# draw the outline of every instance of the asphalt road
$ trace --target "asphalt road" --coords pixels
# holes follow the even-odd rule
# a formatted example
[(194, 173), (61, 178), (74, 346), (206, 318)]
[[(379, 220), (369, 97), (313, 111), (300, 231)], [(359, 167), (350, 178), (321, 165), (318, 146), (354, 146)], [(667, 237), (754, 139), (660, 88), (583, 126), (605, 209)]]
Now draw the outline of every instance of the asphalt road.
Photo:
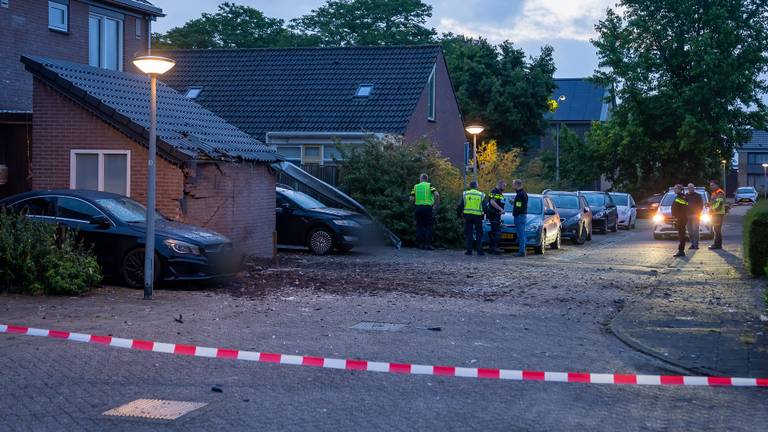
[[(641, 224), (635, 231), (597, 236), (587, 247), (572, 246), (537, 257), (464, 257), (460, 251), (408, 251), (321, 257), (288, 253), (277, 266), (257, 268), (230, 289), (161, 290), (153, 302), (142, 301), (138, 292), (120, 288), (104, 288), (82, 298), (36, 298), (0, 295), (0, 322), (171, 342), (285, 353), (428, 364), (519, 369), (662, 374), (678, 372), (666, 364), (626, 346), (607, 331), (607, 325), (623, 306), (649, 294), (674, 262), (675, 242), (653, 240), (647, 227)], [(497, 381), (339, 371), (175, 356), (0, 334), (0, 431), (11, 430), (308, 430), (358, 430), (651, 431), (706, 430), (749, 431), (765, 430), (768, 423), (767, 389), (615, 386)], [(105, 417), (102, 412), (142, 397), (200, 402), (209, 404), (173, 422)], [(350, 328), (361, 321), (404, 324), (400, 331), (365, 331)], [(739, 218), (733, 218), (726, 239), (727, 250), (738, 256)], [(714, 268), (724, 278), (731, 276), (730, 266)]]

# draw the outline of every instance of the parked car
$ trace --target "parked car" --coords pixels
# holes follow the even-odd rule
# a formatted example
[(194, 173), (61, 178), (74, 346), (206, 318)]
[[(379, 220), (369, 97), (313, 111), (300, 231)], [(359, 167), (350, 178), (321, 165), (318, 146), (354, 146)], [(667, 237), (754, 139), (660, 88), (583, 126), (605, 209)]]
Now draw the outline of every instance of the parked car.
[(324, 255), (335, 249), (342, 252), (350, 251), (354, 247), (360, 244), (362, 239), (369, 235), (369, 230), (374, 227), (372, 220), (365, 215), (344, 209), (328, 207), (318, 200), (302, 192), (283, 187), (276, 187), (276, 220), (277, 240), (278, 246), (307, 247), (312, 252), (319, 255)]
[(576, 192), (556, 191), (548, 190), (545, 195), (551, 198), (561, 219), (561, 236), (570, 240), (580, 245), (592, 239), (592, 213), (588, 203), (585, 197)]
[(593, 214), (593, 218), (592, 222), (595, 229), (604, 234), (609, 231), (614, 232), (618, 231), (618, 212), (617, 207), (612, 198), (607, 192), (593, 191), (581, 191), (580, 194), (585, 196)]
[[(528, 194), (528, 211), (526, 217), (526, 247), (533, 247), (535, 254), (543, 254), (546, 248), (559, 249), (561, 245), (560, 217), (551, 198), (543, 195)], [(513, 209), (514, 194), (504, 194), (505, 200), (505, 213), (502, 217), (500, 246), (504, 248), (517, 246), (516, 229), (512, 213)], [(490, 222), (486, 220), (484, 224), (484, 243), (488, 243), (488, 234), (490, 230)]]
[(751, 187), (740, 187), (735, 191), (734, 201), (735, 205), (746, 204), (753, 204), (757, 202), (759, 198), (759, 195), (757, 191), (754, 187), (750, 186)]
[[(1, 206), (26, 213), (30, 219), (62, 225), (75, 231), (80, 239), (92, 246), (98, 262), (105, 276), (120, 276), (128, 286), (138, 288), (144, 285), (144, 242), (146, 231), (146, 207), (127, 197), (111, 193), (82, 190), (51, 190), (30, 192), (13, 196), (0, 201)], [(214, 278), (238, 271), (242, 263), (242, 255), (235, 251), (229, 239), (219, 233), (203, 228), (171, 221), (160, 214), (156, 213), (155, 257), (155, 280), (201, 280)]]
[[(675, 220), (672, 216), (671, 211), (671, 207), (676, 195), (674, 192), (667, 192), (662, 198), (656, 214), (653, 216), (653, 233), (654, 239), (673, 238), (677, 238), (677, 231), (675, 227)], [(711, 225), (711, 218), (709, 214), (709, 198), (707, 192), (702, 188), (696, 188), (696, 190), (702, 197), (704, 208), (699, 216), (700, 220), (700, 239), (710, 239), (714, 238), (714, 232)]]
[(631, 194), (619, 192), (611, 192), (609, 194), (613, 199), (617, 207), (618, 221), (618, 226), (627, 229), (634, 229), (636, 225), (637, 215), (637, 206)]
[(642, 219), (649, 219), (653, 217), (656, 213), (660, 202), (664, 195), (665, 194), (659, 193), (646, 198), (638, 203), (637, 208), (637, 218)]

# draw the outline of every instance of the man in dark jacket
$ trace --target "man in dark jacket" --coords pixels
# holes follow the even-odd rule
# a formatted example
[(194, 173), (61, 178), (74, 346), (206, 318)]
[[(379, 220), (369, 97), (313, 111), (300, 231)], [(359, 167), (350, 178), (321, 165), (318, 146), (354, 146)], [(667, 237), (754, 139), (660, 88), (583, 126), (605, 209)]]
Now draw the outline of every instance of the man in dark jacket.
[(501, 232), (501, 218), (504, 213), (504, 205), (505, 198), (503, 194), (507, 184), (505, 180), (500, 180), (487, 197), (489, 199), (487, 213), (487, 217), (490, 223), (489, 240), (489, 250), (491, 254), (499, 254), (503, 252), (498, 248)]
[(683, 187), (680, 183), (675, 186), (675, 197), (671, 207), (671, 212), (672, 216), (675, 221), (675, 226), (677, 230), (679, 240), (678, 251), (674, 256), (677, 257), (681, 257), (685, 256), (686, 228), (689, 211), (689, 204), (683, 191)]
[(513, 213), (519, 250), (517, 256), (525, 257), (526, 253), (526, 222), (527, 218), (528, 196), (523, 187), (523, 182), (519, 179), (515, 179), (513, 182), (513, 186), (516, 191), (516, 195), (513, 201)]
[(693, 183), (689, 183), (687, 186), (686, 200), (689, 202), (687, 220), (687, 230), (691, 245), (689, 249), (695, 250), (699, 248), (700, 226), (700, 217), (702, 213), (704, 204), (701, 195), (697, 192)]

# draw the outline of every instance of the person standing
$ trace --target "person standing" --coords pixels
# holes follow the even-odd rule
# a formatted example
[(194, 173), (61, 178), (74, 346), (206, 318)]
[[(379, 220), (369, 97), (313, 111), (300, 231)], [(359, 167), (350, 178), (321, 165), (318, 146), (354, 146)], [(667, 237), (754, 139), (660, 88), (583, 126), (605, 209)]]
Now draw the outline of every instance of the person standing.
[(486, 195), (478, 190), (478, 185), (477, 181), (471, 181), (469, 185), (469, 189), (463, 193), (462, 198), (457, 209), (464, 221), (464, 228), (466, 248), (465, 254), (471, 256), (474, 247), (477, 251), (478, 256), (485, 255), (482, 249), (483, 223), (483, 202)]
[(726, 211), (726, 207), (725, 192), (720, 187), (719, 181), (715, 180), (710, 180), (710, 190), (712, 190), (711, 199), (711, 212), (712, 224), (714, 235), (714, 243), (708, 248), (713, 250), (722, 249), (722, 228)]
[(675, 197), (671, 207), (672, 218), (674, 218), (679, 240), (678, 251), (674, 256), (677, 257), (681, 257), (685, 256), (686, 233), (687, 221), (689, 213), (689, 204), (683, 191), (683, 187), (681, 184), (677, 184), (674, 189), (675, 193)]
[(489, 243), (489, 253), (497, 255), (503, 253), (498, 247), (501, 231), (501, 218), (504, 213), (504, 202), (505, 198), (503, 194), (507, 184), (505, 180), (499, 180), (495, 188), (491, 190), (488, 196), (489, 202), (487, 214), (490, 222)]
[(434, 232), (434, 210), (439, 204), (440, 196), (437, 190), (429, 183), (427, 174), (420, 174), (420, 182), (413, 187), (410, 199), (415, 205), (416, 242), (418, 248), (426, 250), (434, 250), (432, 245)]
[(699, 248), (700, 226), (700, 219), (703, 209), (703, 200), (700, 194), (697, 192), (693, 183), (688, 183), (687, 188), (686, 199), (689, 203), (688, 212), (687, 227), (688, 237), (690, 241), (690, 245), (689, 249), (695, 250)]
[(523, 187), (523, 182), (519, 179), (515, 179), (513, 183), (516, 193), (513, 203), (513, 214), (519, 251), (518, 251), (517, 256), (524, 257), (526, 254), (526, 225), (528, 201), (528, 196)]

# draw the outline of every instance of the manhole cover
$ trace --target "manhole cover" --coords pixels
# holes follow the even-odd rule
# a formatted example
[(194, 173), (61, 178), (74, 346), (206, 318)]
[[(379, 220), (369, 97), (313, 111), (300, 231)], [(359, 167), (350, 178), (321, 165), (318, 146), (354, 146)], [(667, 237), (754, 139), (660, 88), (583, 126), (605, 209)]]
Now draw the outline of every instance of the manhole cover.
[(372, 331), (399, 331), (406, 327), (406, 324), (395, 323), (373, 322), (361, 322), (351, 327), (352, 329)]
[(208, 403), (151, 399), (139, 399), (129, 403), (107, 411), (102, 414), (108, 416), (131, 417), (164, 420), (174, 420), (194, 410), (204, 407)]

